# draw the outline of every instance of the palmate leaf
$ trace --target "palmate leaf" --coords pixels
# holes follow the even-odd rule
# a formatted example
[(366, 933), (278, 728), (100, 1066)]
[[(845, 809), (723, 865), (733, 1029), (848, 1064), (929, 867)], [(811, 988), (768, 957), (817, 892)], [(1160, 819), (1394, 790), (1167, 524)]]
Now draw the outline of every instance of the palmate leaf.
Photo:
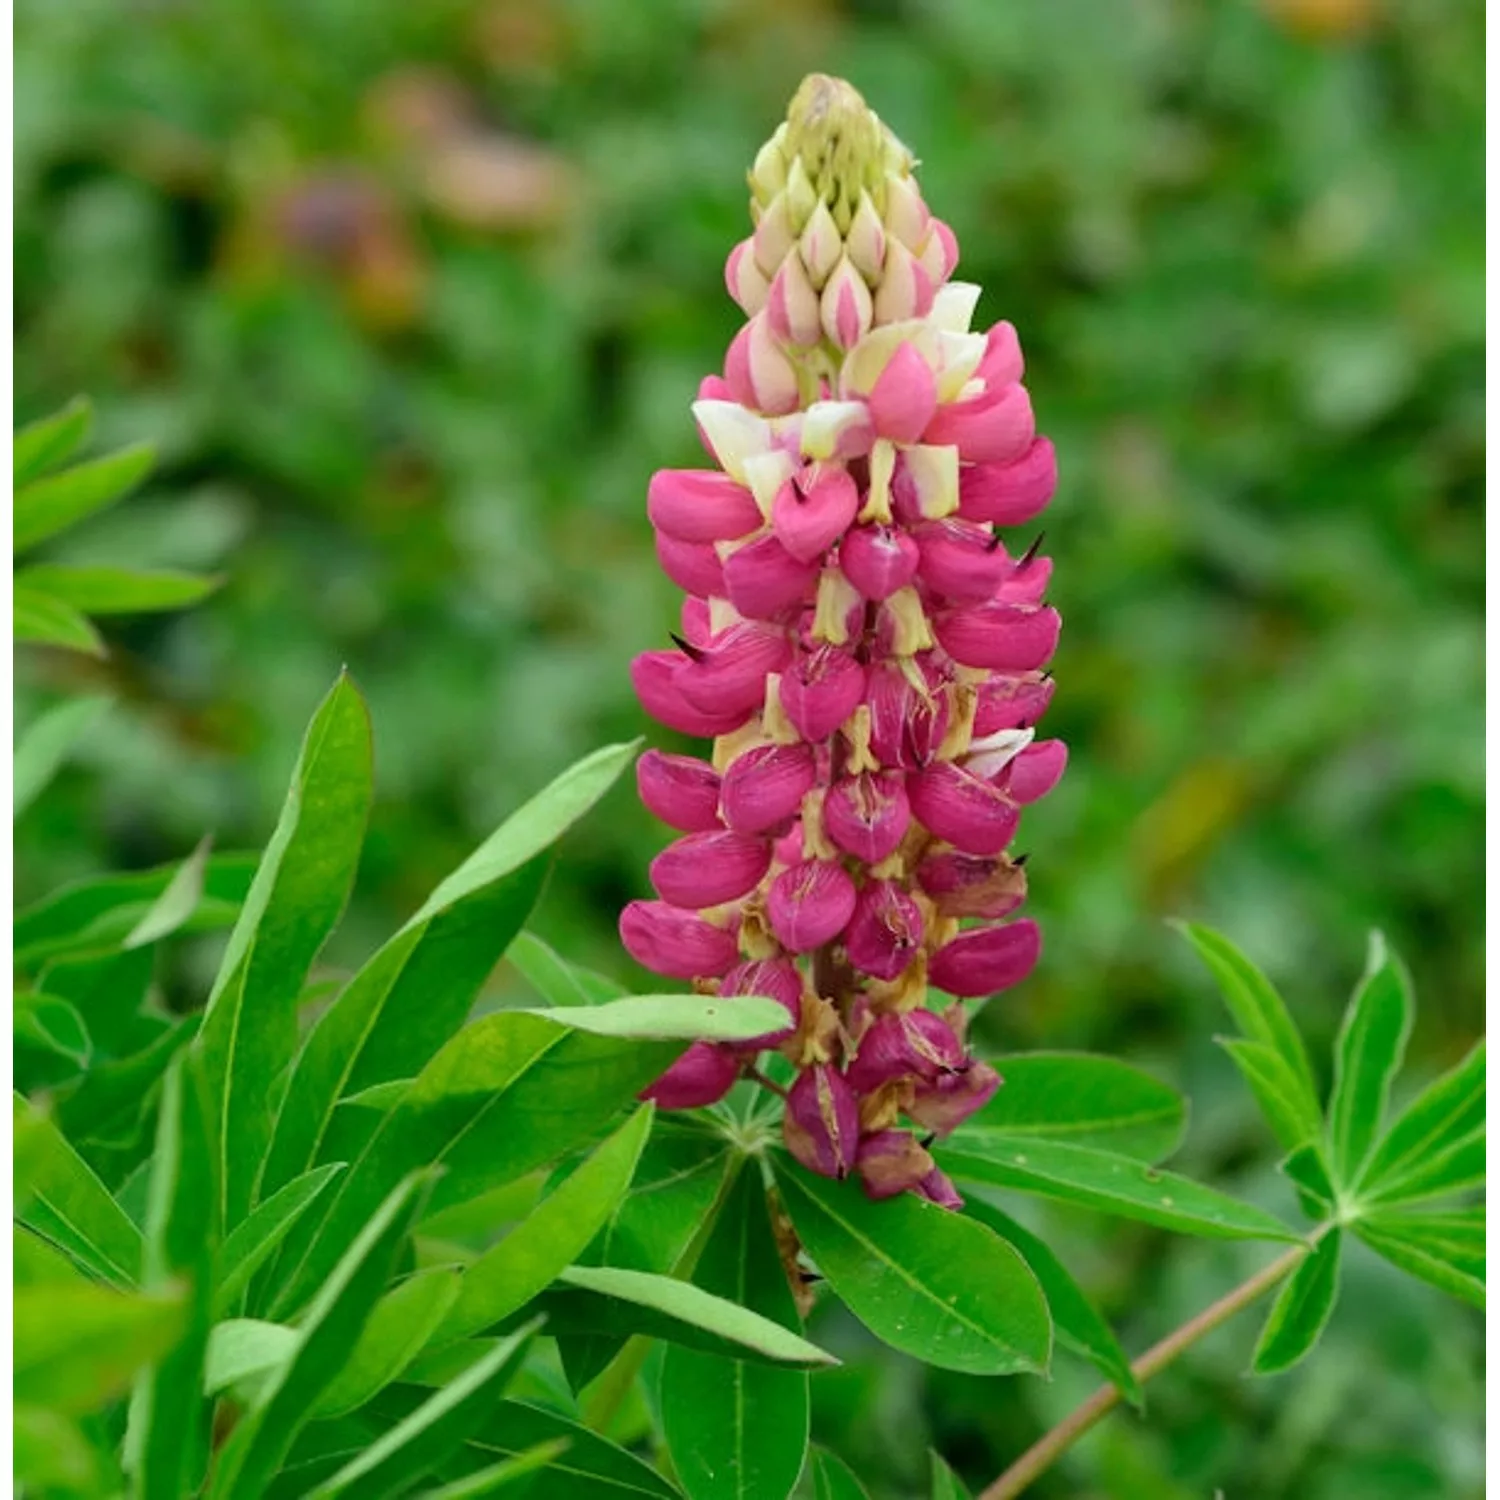
[(107, 695), (90, 695), (67, 701), (47, 711), (31, 724), (17, 743), (13, 759), (13, 814), (17, 817), (28, 807), (51, 780), (72, 751), (96, 726), (112, 701)]
[(1333, 1174), (1338, 1185), (1353, 1186), (1380, 1131), (1392, 1079), (1400, 1068), (1414, 1013), (1409, 977), (1377, 932), (1371, 936), (1366, 972), (1346, 1010), (1335, 1051), (1335, 1078), (1328, 1116)]
[(372, 750), (369, 716), (362, 698), (350, 679), (342, 675), (314, 715), (296, 766), (285, 806), (229, 941), (195, 1045), (202, 1058), (208, 1097), (216, 1103), (213, 1130), (224, 1227), (232, 1230), (254, 1205), (257, 1180), (271, 1141), (274, 1118), (270, 1084), (288, 1067), (297, 1048), (297, 999), (311, 963), (341, 915), (353, 883), (372, 794)]
[[(780, 1500), (792, 1491), (803, 1466), (809, 1431), (809, 1386), (806, 1372), (740, 1360), (726, 1363), (714, 1356), (673, 1345), (666, 1350), (662, 1366), (660, 1402), (663, 1432), (679, 1483), (691, 1500)], [(802, 1323), (783, 1270), (768, 1211), (764, 1186), (754, 1166), (741, 1171), (695, 1269), (695, 1285), (799, 1333)]]
[(872, 1203), (854, 1183), (840, 1183), (815, 1175), (779, 1153), (773, 1159), (776, 1180), (802, 1246), (848, 1309), (883, 1341), (930, 1364), (967, 1373), (995, 1375), (1047, 1369), (1051, 1351), (1051, 1324), (1040, 1286), (1019, 1252), (979, 1222), (908, 1195)]
[(1392, 1174), (1366, 1189), (1359, 1200), (1364, 1204), (1390, 1207), (1429, 1201), (1480, 1187), (1485, 1183), (1487, 1163), (1486, 1132), (1483, 1127), (1437, 1150), (1404, 1173)]
[(1252, 1370), (1259, 1375), (1277, 1373), (1295, 1365), (1312, 1351), (1326, 1326), (1337, 1297), (1341, 1252), (1341, 1236), (1338, 1227), (1327, 1229), (1313, 1250), (1304, 1258), (1281, 1289), (1267, 1319), (1252, 1359)]
[(1427, 1160), (1450, 1149), (1456, 1143), (1474, 1132), (1485, 1123), (1486, 1047), (1482, 1038), (1455, 1067), (1430, 1084), (1405, 1108), (1376, 1147), (1359, 1178), (1357, 1189), (1361, 1196), (1376, 1193), (1421, 1168)]
[(1283, 1054), (1269, 1043), (1240, 1038), (1216, 1037), (1217, 1041), (1233, 1061), (1280, 1144), (1289, 1152), (1297, 1152), (1310, 1143), (1318, 1142), (1322, 1132), (1322, 1118), (1315, 1109), (1310, 1109), (1306, 1093)]
[(1392, 1264), (1430, 1284), (1483, 1310), (1486, 1304), (1485, 1269), (1485, 1238), (1483, 1208), (1449, 1213), (1376, 1212), (1355, 1222), (1354, 1232), (1368, 1246)]

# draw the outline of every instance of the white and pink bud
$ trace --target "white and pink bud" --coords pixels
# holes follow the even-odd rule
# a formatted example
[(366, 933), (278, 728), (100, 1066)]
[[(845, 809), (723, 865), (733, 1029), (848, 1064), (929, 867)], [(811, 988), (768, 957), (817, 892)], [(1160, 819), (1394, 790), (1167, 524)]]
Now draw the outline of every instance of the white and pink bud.
[(801, 347), (810, 347), (818, 342), (822, 334), (819, 296), (799, 255), (793, 253), (785, 258), (768, 288), (764, 303), (766, 321), (770, 331), (779, 341)]
[(766, 304), (770, 283), (755, 261), (753, 236), (736, 245), (726, 260), (725, 271), (726, 286), (731, 297), (750, 318), (756, 315)]
[(823, 288), (820, 305), (821, 323), (825, 337), (838, 348), (845, 351), (853, 348), (872, 326), (873, 306), (870, 292), (862, 276), (847, 257), (841, 257)]

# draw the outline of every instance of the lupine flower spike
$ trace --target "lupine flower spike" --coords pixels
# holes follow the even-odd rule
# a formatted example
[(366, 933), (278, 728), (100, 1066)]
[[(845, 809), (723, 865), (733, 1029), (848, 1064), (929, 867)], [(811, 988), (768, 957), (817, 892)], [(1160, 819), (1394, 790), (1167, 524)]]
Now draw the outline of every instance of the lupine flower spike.
[(681, 835), (651, 866), (658, 900), (631, 902), (620, 919), (624, 946), (645, 966), (711, 993), (772, 995), (788, 1008), (787, 1029), (736, 1048), (698, 1043), (647, 1093), (664, 1108), (701, 1106), (723, 1096), (762, 1046), (778, 1048), (798, 1069), (783, 1115), (786, 1146), (810, 1170), (837, 1178), (857, 1173), (872, 1198), (910, 1191), (951, 1209), (961, 1201), (926, 1149), (987, 1103), (1002, 1080), (967, 1050), (961, 1005), (939, 1014), (924, 1007), (929, 985), (958, 997), (980, 997), (1021, 983), (1038, 961), (1037, 924), (1012, 918), (1027, 893), (1021, 862), (1008, 856), (1023, 807), (1048, 792), (1063, 773), (1067, 747), (1034, 731), (1050, 700), (1059, 615), (1045, 600), (1052, 564), (1027, 537), (1012, 549), (999, 531), (1032, 523), (1051, 499), (1057, 477), (1052, 443), (1036, 435), (1015, 328), (969, 329), (981, 289), (956, 279), (957, 239), (923, 202), (910, 154), (846, 82), (812, 75), (750, 171), (752, 234), (729, 253), (725, 281), (747, 320), (692, 408), (712, 469), (660, 471), (649, 484), (648, 508), (663, 568), (687, 593), (676, 648), (639, 656), (632, 673), (643, 706), (671, 730), (714, 740), (709, 761), (650, 751), (638, 765), (642, 801)]

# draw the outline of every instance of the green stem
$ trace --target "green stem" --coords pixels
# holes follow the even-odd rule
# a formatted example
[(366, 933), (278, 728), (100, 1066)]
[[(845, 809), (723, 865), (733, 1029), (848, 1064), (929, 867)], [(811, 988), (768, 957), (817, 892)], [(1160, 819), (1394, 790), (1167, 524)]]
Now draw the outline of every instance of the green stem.
[[(1320, 1237), (1316, 1234), (1311, 1240), (1288, 1251), (1152, 1347), (1132, 1364), (1133, 1372), (1142, 1384), (1175, 1361), (1177, 1357), (1267, 1292), (1293, 1271)], [(1121, 1402), (1121, 1394), (1115, 1385), (1104, 1385), (1040, 1439), (979, 1495), (976, 1500), (1015, 1500), (1069, 1448)]]

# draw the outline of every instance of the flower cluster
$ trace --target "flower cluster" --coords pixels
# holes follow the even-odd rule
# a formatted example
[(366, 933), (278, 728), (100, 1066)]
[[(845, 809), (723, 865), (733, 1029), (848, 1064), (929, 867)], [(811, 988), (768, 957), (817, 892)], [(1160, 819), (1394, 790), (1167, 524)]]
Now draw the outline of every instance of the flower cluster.
[(786, 1006), (787, 1027), (742, 1046), (695, 1044), (647, 1093), (664, 1108), (703, 1106), (723, 1096), (761, 1048), (778, 1048), (798, 1069), (783, 1115), (787, 1148), (810, 1169), (835, 1177), (856, 1172), (875, 1198), (911, 1190), (950, 1207), (960, 1200), (925, 1148), (988, 1101), (1001, 1079), (966, 1050), (961, 1003), (940, 1015), (923, 1007), (929, 985), (958, 997), (981, 997), (1016, 984), (1036, 965), (1040, 933), (1032, 920), (1004, 921), (1025, 899), (1024, 861), (1007, 856), (1022, 807), (1047, 793), (1063, 773), (1066, 746), (1033, 738), (1054, 686), (1045, 668), (1058, 640), (1059, 615), (1043, 601), (1052, 566), (1033, 545), (1013, 554), (993, 528), (1031, 522), (1051, 499), (1056, 477), (1053, 445), (1036, 435), (1013, 326), (968, 331), (980, 288), (951, 279), (959, 251), (952, 231), (926, 209), (908, 152), (846, 83), (813, 75), (751, 170), (753, 234), (730, 253), (725, 280), (749, 320), (730, 344), (722, 376), (706, 377), (692, 411), (715, 469), (658, 471), (647, 496), (661, 566), (687, 594), (674, 649), (638, 656), (631, 671), (642, 705), (668, 728), (714, 740), (712, 762), (652, 750), (638, 762), (639, 793), (650, 811), (683, 834), (650, 868), (658, 900), (631, 902), (620, 918), (623, 944), (643, 966), (723, 996), (768, 995)]

